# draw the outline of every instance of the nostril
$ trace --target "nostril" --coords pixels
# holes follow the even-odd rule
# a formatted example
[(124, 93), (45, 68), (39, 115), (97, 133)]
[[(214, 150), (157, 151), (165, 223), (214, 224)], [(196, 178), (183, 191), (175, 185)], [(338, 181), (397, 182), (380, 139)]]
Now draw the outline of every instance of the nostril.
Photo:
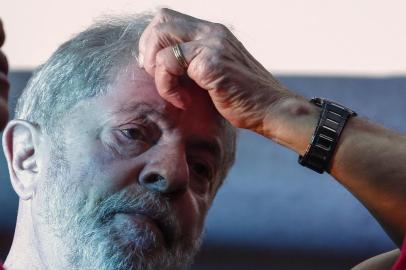
[(146, 175), (141, 178), (141, 184), (145, 186), (148, 189), (156, 191), (164, 191), (167, 187), (168, 183), (166, 179), (166, 178), (159, 174), (155, 173), (151, 173), (147, 175)]
[(152, 183), (165, 181), (165, 178), (162, 176), (158, 174), (150, 174), (146, 176), (144, 181), (146, 182), (144, 183)]

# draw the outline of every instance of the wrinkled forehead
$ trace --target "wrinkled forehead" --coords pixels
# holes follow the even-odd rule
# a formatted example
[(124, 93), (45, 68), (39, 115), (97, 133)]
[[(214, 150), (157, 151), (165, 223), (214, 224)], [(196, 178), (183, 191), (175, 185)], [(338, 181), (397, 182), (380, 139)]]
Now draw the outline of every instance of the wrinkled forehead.
[(154, 78), (148, 74), (145, 70), (140, 68), (136, 65), (130, 65), (122, 70), (117, 75), (114, 83), (110, 85), (106, 95), (101, 101), (107, 115), (114, 116), (123, 116), (141, 112), (150, 115), (155, 115), (156, 117), (166, 121), (170, 125), (175, 125), (187, 127), (190, 129), (203, 127), (213, 132), (221, 128), (223, 120), (215, 108), (211, 101), (207, 91), (202, 89), (189, 79), (182, 79), (179, 87), (186, 88), (192, 100), (191, 105), (186, 110), (178, 109), (160, 96), (154, 82)]
[[(234, 153), (233, 146), (234, 138), (230, 132), (227, 124), (217, 111), (212, 103), (207, 91), (200, 88), (191, 81), (185, 81), (183, 85), (191, 94), (192, 103), (188, 109), (182, 110), (175, 107), (160, 96), (155, 85), (154, 78), (138, 67), (128, 67), (118, 72), (115, 81), (109, 86), (107, 91), (104, 95), (91, 98), (82, 102), (76, 106), (76, 110), (70, 112), (68, 117), (74, 120), (65, 122), (65, 130), (70, 130), (69, 139), (74, 142), (88, 140), (98, 136), (102, 132), (120, 129), (130, 128), (134, 125), (143, 124), (147, 127), (152, 126), (168, 138), (165, 143), (181, 138), (184, 145), (190, 149), (200, 149), (204, 146), (214, 151), (209, 151), (216, 154), (222, 162), (228, 160), (227, 157)], [(144, 117), (147, 122), (140, 122)]]

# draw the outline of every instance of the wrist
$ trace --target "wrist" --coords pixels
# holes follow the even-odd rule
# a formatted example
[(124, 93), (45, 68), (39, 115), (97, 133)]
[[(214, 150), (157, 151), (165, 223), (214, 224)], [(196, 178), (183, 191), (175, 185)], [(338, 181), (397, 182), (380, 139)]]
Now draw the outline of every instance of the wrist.
[(298, 162), (302, 165), (311, 169), (319, 173), (330, 172), (331, 166), (331, 161), (333, 157), (342, 132), (349, 118), (357, 115), (355, 112), (333, 101), (321, 98), (313, 98), (310, 102), (322, 109), (316, 129), (315, 130), (306, 152), (304, 155), (300, 155)]
[(301, 156), (305, 153), (310, 141), (320, 115), (320, 108), (311, 103), (306, 99), (293, 93), (289, 93), (269, 105), (267, 110), (263, 119), (263, 127), (261, 135), (262, 135), (296, 152)]

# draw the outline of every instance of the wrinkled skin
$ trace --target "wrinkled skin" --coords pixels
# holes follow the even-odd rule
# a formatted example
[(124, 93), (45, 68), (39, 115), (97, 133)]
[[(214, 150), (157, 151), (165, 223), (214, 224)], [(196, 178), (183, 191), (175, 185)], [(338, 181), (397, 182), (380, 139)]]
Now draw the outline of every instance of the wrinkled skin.
[[(33, 222), (41, 256), (49, 269), (64, 269), (72, 265), (76, 269), (183, 269), (189, 264), (199, 246), (205, 218), (219, 184), (220, 159), (223, 154), (220, 119), (206, 92), (191, 83), (187, 88), (195, 94), (191, 97), (195, 105), (187, 110), (180, 110), (161, 98), (158, 94), (152, 77), (135, 65), (127, 72), (121, 72), (118, 79), (105, 96), (90, 99), (77, 104), (61, 123), (57, 138), (49, 141), (45, 138), (38, 151), (44, 159), (38, 162), (50, 167), (39, 174), (37, 192), (32, 201)], [(206, 145), (214, 142), (218, 150), (214, 152)], [(52, 254), (56, 249), (58, 254)]]
[[(238, 40), (225, 26), (202, 20), (168, 9), (161, 9), (142, 35), (139, 46), (141, 66), (150, 74), (154, 76), (158, 91), (163, 98), (180, 108), (185, 108), (191, 105), (189, 92), (179, 87), (179, 76), (186, 74), (202, 88), (207, 90), (215, 106), (222, 116), (231, 122), (234, 126), (258, 131), (262, 130), (264, 119), (270, 108), (282, 98), (294, 95), (285, 89), (259, 62), (254, 59)], [(189, 65), (186, 71), (180, 66), (171, 49), (171, 45), (179, 43), (185, 58)]]

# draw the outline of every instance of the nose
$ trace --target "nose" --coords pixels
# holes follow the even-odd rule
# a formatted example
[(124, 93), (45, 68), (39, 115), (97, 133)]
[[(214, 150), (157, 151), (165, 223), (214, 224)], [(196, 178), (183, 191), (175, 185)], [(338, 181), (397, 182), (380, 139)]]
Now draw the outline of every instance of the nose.
[(189, 183), (189, 171), (184, 147), (177, 145), (166, 145), (162, 146), (155, 146), (154, 152), (149, 156), (149, 160), (141, 172), (139, 180), (140, 184), (150, 191), (158, 192), (166, 195), (173, 194), (182, 194), (187, 190)]

